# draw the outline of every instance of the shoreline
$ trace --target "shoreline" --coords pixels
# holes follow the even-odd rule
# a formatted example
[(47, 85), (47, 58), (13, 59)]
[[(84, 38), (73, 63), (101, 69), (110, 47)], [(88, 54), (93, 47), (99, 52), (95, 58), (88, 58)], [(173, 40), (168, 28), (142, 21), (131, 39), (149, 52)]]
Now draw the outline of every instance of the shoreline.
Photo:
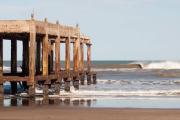
[(29, 120), (40, 120), (38, 119), (47, 120), (81, 120), (79, 119), (87, 120), (91, 120), (95, 119), (102, 120), (153, 120), (178, 120), (180, 117), (180, 109), (152, 109), (126, 108), (93, 108), (73, 107), (68, 107), (48, 106), (40, 106), (42, 107), (36, 106), (33, 106), (29, 107), (18, 107), (18, 110), (16, 107), (4, 108), (0, 108), (0, 120), (20, 120), (24, 119)]

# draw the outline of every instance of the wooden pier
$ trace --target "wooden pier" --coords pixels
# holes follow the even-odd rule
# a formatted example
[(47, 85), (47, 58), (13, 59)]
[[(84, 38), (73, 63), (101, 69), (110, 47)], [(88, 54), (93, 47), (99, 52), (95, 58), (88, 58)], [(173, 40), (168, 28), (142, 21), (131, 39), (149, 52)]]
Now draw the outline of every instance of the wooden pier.
[[(62, 25), (56, 22), (56, 24), (48, 23), (47, 18), (43, 21), (38, 21), (34, 19), (34, 15), (32, 15), (30, 20), (0, 20), (0, 95), (2, 98), (4, 93), (3, 88), (3, 82), (11, 82), (11, 93), (15, 95), (17, 92), (17, 84), (20, 84), (28, 94), (31, 97), (35, 96), (35, 90), (36, 86), (40, 84), (43, 85), (43, 95), (48, 97), (48, 90), (52, 83), (55, 87), (55, 94), (60, 94), (60, 88), (63, 83), (65, 91), (70, 91), (70, 87), (71, 83), (75, 88), (75, 89), (79, 89), (79, 84), (84, 85), (85, 79), (87, 77), (87, 84), (96, 83), (96, 74), (91, 71), (91, 48), (92, 44), (89, 37), (81, 33), (78, 25), (74, 26), (76, 27)], [(6, 74), (3, 70), (3, 40), (11, 40), (11, 72)], [(17, 41), (22, 41), (22, 72), (17, 71)], [(62, 70), (61, 65), (61, 57), (60, 53), (61, 44), (65, 44), (65, 68), (66, 69)], [(70, 63), (70, 58), (71, 54), (70, 49), (72, 43), (73, 45), (73, 68)], [(84, 65), (84, 49), (85, 45), (87, 48), (87, 65)], [(71, 71), (71, 66), (73, 69)], [(87, 69), (84, 67), (87, 66)]]

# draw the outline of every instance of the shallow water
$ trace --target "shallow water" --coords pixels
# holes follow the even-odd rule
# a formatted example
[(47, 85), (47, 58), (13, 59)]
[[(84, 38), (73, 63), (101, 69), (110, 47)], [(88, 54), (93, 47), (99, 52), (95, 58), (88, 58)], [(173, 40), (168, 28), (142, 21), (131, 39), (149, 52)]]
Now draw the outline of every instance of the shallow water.
[(9, 98), (1, 99), (0, 102), (1, 107), (20, 107), (25, 106), (23, 107), (42, 106), (59, 106), (60, 108), (63, 107), (83, 107), (102, 108), (153, 108), (172, 109), (180, 109), (180, 97), (137, 97), (120, 97), (118, 98), (100, 98), (96, 99), (88, 98), (52, 98), (48, 99), (38, 98), (33, 99), (27, 98)]
[[(7, 97), (3, 100), (1, 100), (1, 105), (6, 107), (15, 106), (20, 106), (43, 105), (51, 105), (68, 106), (91, 107), (102, 107), (125, 108), (180, 108), (180, 69), (169, 69), (170, 68), (178, 68), (178, 65), (180, 65), (180, 62), (155, 62), (149, 63), (151, 62), (143, 62), (144, 65), (146, 65), (146, 69), (134, 69), (120, 68), (116, 67), (116, 64), (125, 63), (125, 64), (138, 63), (137, 61), (108, 61), (108, 62), (97, 61), (93, 63), (94, 68), (93, 69), (97, 71), (97, 84), (88, 86), (89, 85), (80, 86), (80, 90), (74, 90), (72, 86), (70, 93), (64, 92), (62, 89), (59, 96), (55, 96), (51, 95), (51, 99), (45, 100), (40, 97), (36, 97), (36, 99), (27, 99), (18, 97), (14, 99)], [(164, 68), (162, 69), (153, 69), (155, 68)], [(147, 69), (149, 65), (151, 69)], [(168, 69), (163, 69), (167, 67)], [(98, 67), (99, 65), (102, 67)]]

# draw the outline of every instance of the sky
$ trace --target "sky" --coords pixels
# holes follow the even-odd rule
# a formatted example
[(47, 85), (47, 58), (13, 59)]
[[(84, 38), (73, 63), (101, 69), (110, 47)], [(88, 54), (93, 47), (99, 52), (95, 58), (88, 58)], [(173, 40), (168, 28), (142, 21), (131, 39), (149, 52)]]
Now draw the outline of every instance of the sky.
[[(30, 19), (30, 15), (34, 10), (35, 18), (39, 20), (43, 20), (46, 16), (49, 22), (55, 23), (58, 19), (61, 24), (76, 26), (74, 25), (77, 23), (79, 24), (82, 32), (87, 34), (91, 37), (93, 45), (92, 48), (92, 59), (95, 60), (180, 60), (180, 13), (180, 0), (0, 0), (0, 19), (21, 19)], [(10, 57), (9, 45), (6, 41), (4, 50), (8, 53), (4, 55), (4, 59), (9, 59)], [(18, 54), (18, 59), (20, 59), (22, 55)]]

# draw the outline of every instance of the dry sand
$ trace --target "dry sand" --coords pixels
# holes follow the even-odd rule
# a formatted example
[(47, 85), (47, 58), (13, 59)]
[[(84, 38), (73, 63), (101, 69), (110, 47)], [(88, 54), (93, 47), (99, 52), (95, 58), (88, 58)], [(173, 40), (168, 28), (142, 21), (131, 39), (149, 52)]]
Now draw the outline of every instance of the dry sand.
[(180, 108), (179, 110), (175, 110), (169, 109), (170, 110), (156, 109), (123, 109), (103, 108), (81, 108), (69, 107), (49, 106), (41, 106), (39, 107), (18, 107), (4, 108), (0, 108), (0, 120), (180, 120)]

